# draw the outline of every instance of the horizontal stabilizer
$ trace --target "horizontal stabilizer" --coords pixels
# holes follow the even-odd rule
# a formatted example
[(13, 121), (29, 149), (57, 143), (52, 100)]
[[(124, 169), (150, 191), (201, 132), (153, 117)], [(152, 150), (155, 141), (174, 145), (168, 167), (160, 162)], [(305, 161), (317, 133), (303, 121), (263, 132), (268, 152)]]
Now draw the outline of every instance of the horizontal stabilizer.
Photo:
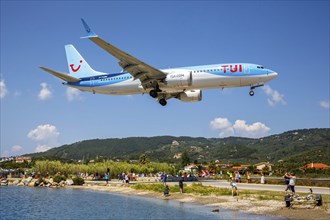
[(67, 74), (61, 73), (55, 71), (44, 67), (39, 67), (43, 70), (63, 80), (67, 82), (79, 82), (80, 80), (80, 79), (73, 77)]

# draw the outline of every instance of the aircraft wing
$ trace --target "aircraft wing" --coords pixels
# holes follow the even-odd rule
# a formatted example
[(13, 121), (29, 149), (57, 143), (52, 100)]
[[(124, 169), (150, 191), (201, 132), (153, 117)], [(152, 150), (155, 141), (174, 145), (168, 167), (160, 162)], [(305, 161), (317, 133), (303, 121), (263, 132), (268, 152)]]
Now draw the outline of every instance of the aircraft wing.
[(119, 64), (123, 69), (123, 71), (128, 72), (136, 79), (140, 80), (144, 88), (150, 87), (154, 82), (158, 82), (166, 77), (165, 73), (153, 67), (134, 57), (102, 39), (91, 30), (85, 21), (81, 19), (86, 30), (88, 34), (88, 36), (84, 38), (89, 38), (89, 39), (115, 57), (119, 60)]

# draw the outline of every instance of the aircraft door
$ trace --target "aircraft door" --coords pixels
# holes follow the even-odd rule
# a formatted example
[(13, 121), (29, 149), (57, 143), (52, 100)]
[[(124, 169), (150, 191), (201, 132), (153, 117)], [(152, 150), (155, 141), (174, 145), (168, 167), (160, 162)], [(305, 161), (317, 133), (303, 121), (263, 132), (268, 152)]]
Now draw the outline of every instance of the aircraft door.
[(95, 85), (95, 77), (91, 77), (90, 80), (90, 85), (91, 91), (94, 95), (96, 93), (94, 89), (93, 88)]
[(249, 74), (250, 72), (250, 65), (249, 64), (245, 64), (244, 67), (244, 72), (245, 74)]
[(94, 82), (95, 78), (93, 77), (91, 77), (90, 80), (90, 87), (94, 87)]

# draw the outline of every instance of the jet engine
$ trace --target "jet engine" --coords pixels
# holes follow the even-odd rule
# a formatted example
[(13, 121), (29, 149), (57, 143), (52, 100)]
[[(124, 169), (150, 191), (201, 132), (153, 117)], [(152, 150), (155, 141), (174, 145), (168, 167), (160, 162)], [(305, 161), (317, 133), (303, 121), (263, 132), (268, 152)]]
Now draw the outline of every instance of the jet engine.
[(186, 91), (181, 93), (180, 92), (177, 98), (183, 102), (197, 102), (202, 100), (202, 91), (200, 90), (188, 90), (190, 91)]
[(165, 83), (168, 87), (188, 87), (192, 85), (192, 73), (189, 71), (184, 70), (178, 71), (177, 69), (177, 71), (170, 73), (166, 76)]

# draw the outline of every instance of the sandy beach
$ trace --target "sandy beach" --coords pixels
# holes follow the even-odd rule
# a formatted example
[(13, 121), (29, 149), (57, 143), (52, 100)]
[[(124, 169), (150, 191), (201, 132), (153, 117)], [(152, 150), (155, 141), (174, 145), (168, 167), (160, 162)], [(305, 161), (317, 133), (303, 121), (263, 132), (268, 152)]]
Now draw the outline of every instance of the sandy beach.
[(117, 183), (111, 183), (107, 185), (105, 184), (86, 184), (83, 186), (70, 186), (68, 187), (79, 189), (103, 191), (132, 195), (156, 198), (163, 200), (175, 200), (181, 202), (187, 202), (212, 207), (213, 210), (221, 212), (222, 208), (234, 210), (238, 210), (250, 213), (265, 215), (269, 215), (291, 219), (309, 219), (330, 219), (330, 210), (329, 203), (324, 203), (323, 206), (313, 208), (305, 206), (300, 206), (296, 205), (292, 208), (289, 209), (285, 207), (285, 202), (276, 200), (260, 200), (252, 198), (245, 198), (242, 196), (235, 197), (229, 196), (206, 196), (187, 193), (182, 194), (178, 193), (170, 193), (170, 197), (164, 197), (162, 193), (150, 191), (133, 189), (128, 185)]

